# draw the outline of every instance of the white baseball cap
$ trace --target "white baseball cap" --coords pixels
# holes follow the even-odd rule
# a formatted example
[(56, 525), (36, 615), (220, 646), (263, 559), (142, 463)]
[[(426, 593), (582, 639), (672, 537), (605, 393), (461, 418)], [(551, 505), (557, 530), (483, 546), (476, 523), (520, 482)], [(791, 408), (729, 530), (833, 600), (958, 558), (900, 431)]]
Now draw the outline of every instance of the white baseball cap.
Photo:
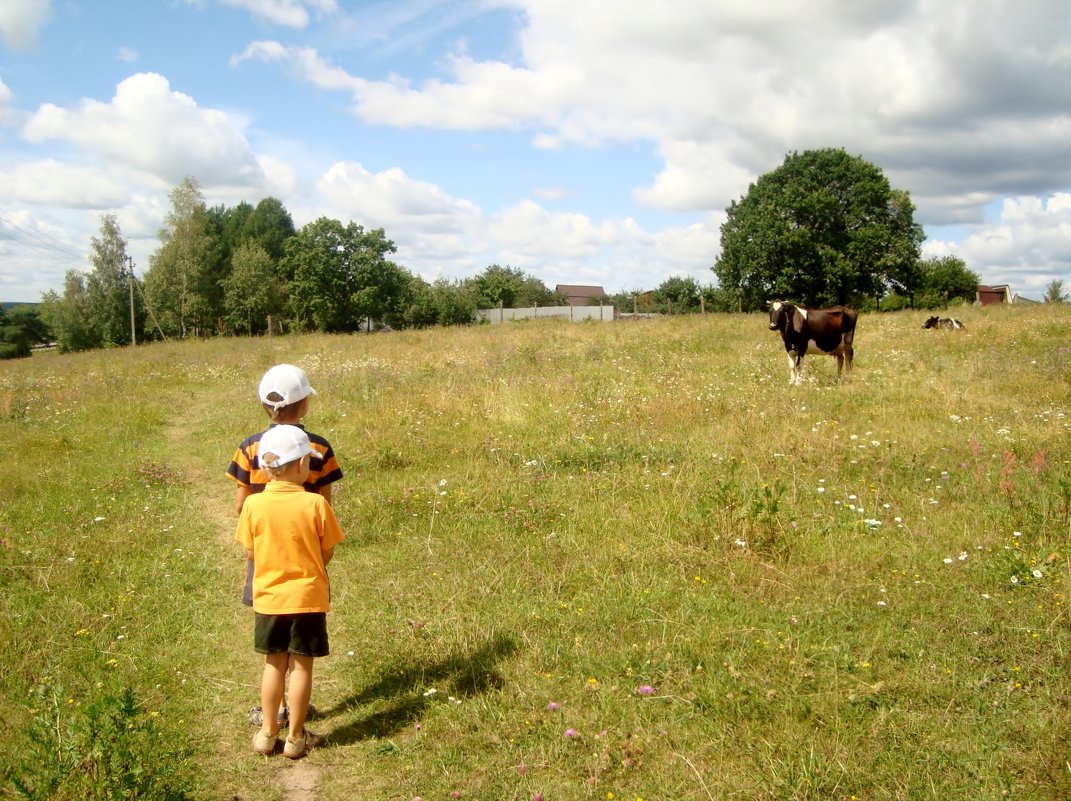
[(280, 364), (270, 368), (263, 376), (259, 386), (259, 396), (261, 401), (276, 411), (288, 405), (296, 403), (309, 396), (316, 394), (303, 370), (290, 364)]
[[(260, 438), (258, 450), (258, 457), (262, 465), (274, 468), (283, 466), (291, 462), (296, 461), (307, 455), (311, 455), (319, 460), (323, 456), (312, 448), (307, 433), (300, 427), (289, 425), (277, 425), (268, 429)], [(273, 454), (276, 458), (269, 463), (262, 458), (267, 454)]]

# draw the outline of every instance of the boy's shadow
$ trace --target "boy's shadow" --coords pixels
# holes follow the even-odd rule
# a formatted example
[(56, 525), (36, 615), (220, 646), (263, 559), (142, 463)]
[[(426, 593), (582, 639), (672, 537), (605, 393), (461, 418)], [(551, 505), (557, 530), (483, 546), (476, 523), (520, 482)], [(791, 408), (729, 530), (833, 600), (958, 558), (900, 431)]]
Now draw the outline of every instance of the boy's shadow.
[[(388, 707), (365, 718), (343, 724), (329, 733), (326, 739), (334, 745), (347, 745), (361, 740), (387, 737), (417, 722), (430, 704), (440, 702), (450, 696), (459, 699), (502, 687), (504, 681), (496, 666), (499, 661), (509, 657), (518, 650), (518, 642), (510, 635), (496, 634), (482, 645), (469, 652), (456, 652), (437, 663), (385, 668), (375, 682), (361, 691), (342, 700), (332, 708), (324, 711), (325, 716), (341, 714), (375, 700), (389, 700)], [(436, 694), (426, 695), (426, 690), (436, 688)]]

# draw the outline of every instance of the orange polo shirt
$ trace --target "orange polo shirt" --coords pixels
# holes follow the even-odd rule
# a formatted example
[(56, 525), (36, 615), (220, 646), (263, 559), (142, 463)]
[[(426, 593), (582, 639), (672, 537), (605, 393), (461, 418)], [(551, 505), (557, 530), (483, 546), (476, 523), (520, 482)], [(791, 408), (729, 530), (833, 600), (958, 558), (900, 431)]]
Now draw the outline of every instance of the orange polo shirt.
[(322, 552), (331, 549), (344, 538), (330, 504), (319, 494), (306, 492), (302, 486), (285, 481), (269, 481), (263, 492), (247, 497), (239, 518), (235, 539), (254, 554), (253, 605), (255, 611), (264, 614), (291, 614), (329, 611), (330, 587)]

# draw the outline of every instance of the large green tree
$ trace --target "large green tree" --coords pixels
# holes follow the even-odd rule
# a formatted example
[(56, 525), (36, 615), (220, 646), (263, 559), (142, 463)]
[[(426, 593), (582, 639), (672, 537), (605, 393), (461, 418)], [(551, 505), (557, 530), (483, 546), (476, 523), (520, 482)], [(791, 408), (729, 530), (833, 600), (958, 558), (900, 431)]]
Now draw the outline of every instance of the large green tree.
[(245, 221), (242, 230), (242, 241), (253, 241), (260, 245), (276, 262), (283, 258), (285, 248), (285, 242), (296, 233), (292, 217), (280, 200), (269, 196), (258, 202), (255, 208)]
[(329, 332), (357, 331), (365, 321), (383, 321), (395, 326), (403, 324), (411, 275), (386, 258), (397, 249), (381, 228), (368, 231), (352, 221), (344, 226), (339, 220), (322, 217), (305, 226), (285, 243), (285, 254), (280, 266), (283, 274), (291, 277), (288, 287), (289, 307), (297, 326)]
[(6, 311), (0, 307), (0, 359), (20, 358), (31, 355), (33, 346), (50, 340), (51, 334), (35, 308), (28, 304), (13, 307)]
[(1043, 299), (1045, 303), (1066, 303), (1068, 299), (1066, 294), (1063, 289), (1063, 281), (1059, 279), (1054, 278), (1046, 287), (1045, 295)]
[(227, 322), (236, 331), (249, 334), (266, 333), (268, 316), (278, 317), (285, 308), (285, 285), (278, 275), (275, 262), (261, 244), (251, 241), (241, 245), (233, 255), (230, 275), (224, 281), (224, 303)]
[(500, 305), (506, 308), (525, 308), (539, 306), (557, 305), (563, 300), (539, 279), (526, 273), (519, 269), (493, 264), (473, 278), (469, 279), (475, 291), (479, 308), (496, 308)]
[(919, 283), (914, 297), (915, 305), (922, 308), (942, 308), (956, 302), (971, 302), (975, 300), (980, 279), (978, 274), (968, 269), (964, 260), (960, 257), (948, 255), (924, 260), (918, 263)]
[(760, 177), (745, 196), (729, 205), (728, 217), (721, 229), (721, 253), (713, 269), (722, 287), (737, 293), (743, 310), (757, 310), (773, 297), (792, 299), (813, 307), (847, 302), (863, 296), (881, 296), (891, 288), (912, 292), (917, 276), (913, 273), (923, 236), (922, 228), (913, 221), (913, 206), (906, 192), (894, 190), (878, 167), (841, 149), (822, 149), (790, 154), (779, 168)]
[[(143, 331), (143, 307), (139, 293), (132, 293), (127, 245), (115, 215), (106, 214), (101, 217), (100, 237), (92, 237), (89, 257), (93, 268), (86, 278), (85, 288), (88, 318), (96, 339), (103, 345), (122, 345), (131, 343), (132, 317), (134, 336), (141, 338)], [(133, 294), (133, 315), (130, 307)]]
[(87, 297), (83, 275), (77, 270), (68, 270), (65, 275), (63, 296), (58, 295), (53, 289), (43, 294), (40, 309), (41, 317), (55, 336), (58, 350), (62, 352), (80, 351), (100, 347), (102, 343), (95, 333), (89, 317)]
[(695, 312), (700, 309), (700, 300), (701, 290), (697, 281), (691, 277), (672, 276), (667, 279), (654, 291), (655, 299), (662, 311), (672, 314), (679, 314)]
[(161, 247), (150, 257), (150, 266), (145, 278), (145, 289), (148, 300), (165, 333), (171, 336), (185, 337), (190, 333), (212, 334), (223, 314), (223, 279), (225, 275), (225, 263), (222, 259), (218, 231), (207, 211), (199, 185), (195, 179), (188, 177), (170, 193), (171, 208), (159, 233)]

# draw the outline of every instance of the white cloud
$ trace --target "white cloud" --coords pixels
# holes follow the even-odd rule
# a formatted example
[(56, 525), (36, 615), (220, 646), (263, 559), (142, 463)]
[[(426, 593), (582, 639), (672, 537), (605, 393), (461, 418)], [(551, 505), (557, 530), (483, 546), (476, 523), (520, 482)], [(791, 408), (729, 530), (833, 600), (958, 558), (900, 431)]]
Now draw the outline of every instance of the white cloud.
[(175, 186), (190, 174), (208, 186), (229, 184), (250, 187), (262, 186), (264, 175), (243, 134), (244, 121), (217, 110), (198, 107), (191, 97), (171, 90), (167, 79), (154, 73), (142, 73), (123, 80), (110, 104), (84, 98), (76, 109), (64, 109), (51, 104), (42, 105), (24, 126), (22, 135), (30, 142), (63, 141), (74, 145), (105, 163), (123, 169), (133, 168), (150, 174), (169, 186)]
[(0, 34), (10, 47), (17, 50), (27, 49), (33, 45), (39, 31), (49, 19), (51, 0), (4, 0), (0, 5)]
[(119, 48), (117, 55), (117, 58), (124, 63), (135, 63), (140, 59), (140, 55), (136, 49), (124, 46)]
[(129, 197), (129, 186), (112, 171), (68, 164), (52, 159), (18, 164), (11, 173), (0, 173), (1, 194), (10, 201), (41, 206), (53, 205), (68, 208), (80, 208), (99, 209), (122, 205)]
[(246, 10), (254, 15), (274, 24), (294, 28), (305, 28), (310, 22), (310, 10), (322, 16), (332, 14), (338, 10), (337, 0), (222, 0), (225, 4)]
[(1071, 257), (1071, 193), (1055, 193), (1047, 199), (1036, 197), (1021, 197), (1004, 200), (999, 218), (994, 224), (979, 228), (965, 239), (958, 248), (948, 250), (964, 258), (969, 267), (980, 273), (983, 282), (993, 282), (993, 275), (1005, 276), (1001, 283), (1012, 283), (1022, 294), (1039, 298), (1043, 293), (1045, 284), (1055, 276), (1067, 276)]
[(360, 164), (340, 162), (332, 166), (318, 183), (318, 189), (332, 216), (344, 221), (351, 220), (368, 228), (385, 228), (388, 232), (403, 231), (408, 235), (417, 234), (461, 235), (473, 231), (481, 216), (479, 209), (470, 202), (452, 197), (435, 185), (411, 178), (396, 167), (373, 175)]
[(10, 122), (14, 119), (14, 112), (11, 105), (13, 100), (13, 94), (8, 86), (0, 78), (0, 124), (6, 124)]
[[(271, 102), (261, 112), (255, 92), (225, 99), (224, 87), (180, 93), (172, 85), (197, 86), (192, 75), (139, 73), (120, 83), (113, 98), (58, 105), (35, 99), (19, 148), (5, 149), (0, 189), (21, 202), (119, 210), (121, 221), (152, 239), (167, 208), (166, 193), (188, 174), (200, 180), (210, 204), (279, 196), (300, 225), (322, 214), (384, 229), (398, 245), (397, 261), (427, 276), (471, 274), (494, 262), (529, 270), (548, 282), (601, 283), (609, 289), (655, 286), (674, 273), (709, 283), (725, 207), (792, 151), (840, 146), (881, 166), (894, 186), (911, 191), (919, 221), (929, 226), (955, 224), (970, 234), (961, 240), (927, 242), (927, 253), (956, 252), (988, 281), (1069, 274), (1071, 163), (1071, 33), (1065, 0), (1021, 4), (1006, 0), (889, 0), (739, 3), (726, 0), (675, 0), (671, 3), (587, 0), (484, 0), (445, 4), (429, 0), (389, 0), (356, 6), (330, 0), (203, 0), (206, 18), (225, 4), (288, 30), (286, 41), (236, 39), (227, 84), (255, 87), (261, 65), (272, 64), (350, 102), (351, 119), (324, 121), (314, 115), (324, 93), (309, 93), (309, 124), (356, 134), (339, 145), (318, 129), (314, 154), (290, 129), (273, 127)], [(500, 201), (477, 180), (471, 188), (427, 156), (381, 146), (377, 137), (389, 128), (480, 132), (479, 137), (448, 133), (443, 141), (491, 143), (494, 131), (521, 132), (508, 139), (532, 144), (532, 164), (483, 161), (471, 170), (514, 169), (533, 185)], [(581, 182), (601, 180), (579, 168), (575, 180), (543, 165), (581, 163), (584, 148), (607, 166), (615, 150), (656, 156), (657, 164), (618, 192), (618, 210), (630, 199), (641, 208), (604, 215), (597, 206), (580, 206), (596, 192), (580, 191)], [(6, 0), (0, 7), (0, 34), (10, 43), (30, 44), (47, 17), (49, 3)], [(25, 114), (0, 80), (0, 121)], [(491, 28), (502, 33), (494, 42), (467, 39)], [(497, 13), (469, 29), (461, 26), (489, 9)], [(23, 98), (27, 87), (4, 72)], [(985, 217), (1007, 197), (997, 219)], [(152, 39), (135, 40), (148, 53)], [(418, 130), (407, 140), (427, 141)]]
[(935, 223), (980, 218), (976, 199), (1051, 187), (1055, 179), (1071, 184), (1071, 163), (1064, 157), (1071, 132), (1071, 49), (1066, 8), (1052, 2), (1027, 9), (1008, 0), (994, 0), (981, 6), (967, 0), (922, 0), (914, 4), (883, 0), (851, 5), (825, 0), (803, 6), (787, 1), (748, 4), (682, 0), (670, 4), (628, 3), (609, 12), (603, 3), (554, 0), (502, 0), (524, 15), (516, 63), (452, 53), (442, 61), (442, 75), (419, 84), (401, 75), (374, 81), (351, 74), (309, 49), (260, 42), (240, 57), (278, 60), (320, 88), (349, 92), (358, 118), (369, 124), (454, 129), (532, 129), (534, 147), (551, 150), (571, 143), (596, 148), (609, 141), (652, 141), (664, 158), (664, 167), (650, 186), (637, 189), (638, 200), (668, 210), (715, 210), (745, 191), (750, 180), (776, 167), (789, 151), (839, 145), (880, 165)]

